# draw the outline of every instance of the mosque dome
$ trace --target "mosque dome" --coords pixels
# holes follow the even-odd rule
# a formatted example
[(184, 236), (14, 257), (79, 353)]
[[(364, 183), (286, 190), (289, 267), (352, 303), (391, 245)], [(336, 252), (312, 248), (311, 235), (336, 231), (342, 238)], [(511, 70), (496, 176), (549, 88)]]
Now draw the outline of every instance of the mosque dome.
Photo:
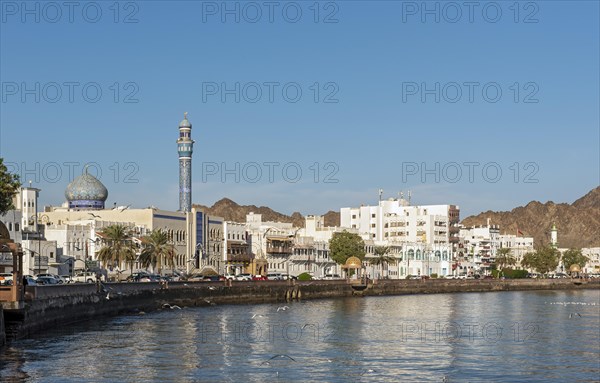
[(192, 126), (190, 122), (187, 117), (187, 113), (188, 112), (184, 113), (184, 118), (179, 124), (179, 128), (187, 128), (191, 129), (192, 127)]
[(104, 203), (108, 196), (108, 192), (105, 186), (96, 178), (88, 173), (86, 169), (82, 175), (74, 179), (67, 187), (65, 191), (65, 196), (68, 202), (69, 208), (82, 209), (104, 209)]

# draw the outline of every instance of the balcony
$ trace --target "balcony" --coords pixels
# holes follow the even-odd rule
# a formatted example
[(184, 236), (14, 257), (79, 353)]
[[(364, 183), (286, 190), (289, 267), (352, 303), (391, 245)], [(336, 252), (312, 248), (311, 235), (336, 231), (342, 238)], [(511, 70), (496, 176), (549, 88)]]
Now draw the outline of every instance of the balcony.
[(267, 254), (273, 255), (274, 254), (287, 255), (291, 255), (293, 250), (292, 247), (288, 246), (268, 246), (266, 250)]
[(249, 253), (240, 253), (232, 254), (228, 253), (227, 256), (227, 262), (238, 263), (251, 263), (254, 258), (253, 254)]

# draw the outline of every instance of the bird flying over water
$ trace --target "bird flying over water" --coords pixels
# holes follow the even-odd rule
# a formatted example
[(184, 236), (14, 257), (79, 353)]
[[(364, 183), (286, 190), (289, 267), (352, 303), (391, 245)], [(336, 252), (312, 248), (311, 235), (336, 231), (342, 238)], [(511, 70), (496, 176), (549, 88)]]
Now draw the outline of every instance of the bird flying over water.
[(270, 361), (274, 359), (281, 358), (286, 358), (292, 361), (296, 362), (296, 360), (288, 355), (282, 354), (278, 354), (265, 361), (260, 364), (269, 364)]
[(171, 305), (167, 303), (165, 303), (164, 305), (163, 303), (163, 308), (168, 308), (172, 310), (174, 309), (178, 309), (181, 310), (181, 307), (180, 307), (176, 305)]
[(569, 316), (569, 318), (574, 318), (576, 316), (581, 317), (581, 314), (579, 313), (570, 313)]
[(281, 311), (280, 310), (284, 311), (290, 308), (287, 306), (282, 306), (277, 308), (277, 312)]

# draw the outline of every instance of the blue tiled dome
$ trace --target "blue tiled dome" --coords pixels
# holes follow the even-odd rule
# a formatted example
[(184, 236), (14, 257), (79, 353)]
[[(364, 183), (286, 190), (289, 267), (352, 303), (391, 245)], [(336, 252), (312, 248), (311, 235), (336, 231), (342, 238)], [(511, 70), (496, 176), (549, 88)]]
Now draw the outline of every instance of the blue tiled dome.
[(74, 179), (67, 187), (65, 191), (65, 196), (69, 204), (69, 208), (77, 208), (104, 209), (104, 203), (108, 196), (108, 192), (106, 188), (98, 179), (91, 175), (85, 171), (82, 175)]
[(188, 112), (184, 113), (184, 118), (179, 124), (179, 128), (191, 128), (192, 126), (188, 119), (187, 118), (187, 113)]

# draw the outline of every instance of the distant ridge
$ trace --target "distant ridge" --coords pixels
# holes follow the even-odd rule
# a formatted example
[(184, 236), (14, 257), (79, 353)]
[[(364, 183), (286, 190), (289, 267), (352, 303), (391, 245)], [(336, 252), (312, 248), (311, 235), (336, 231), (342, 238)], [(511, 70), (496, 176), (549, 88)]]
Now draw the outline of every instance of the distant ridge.
[(558, 229), (558, 244), (560, 248), (571, 248), (596, 247), (600, 246), (600, 185), (571, 204), (561, 203), (557, 204), (551, 201), (543, 203), (536, 201), (529, 202), (526, 206), (518, 207), (510, 211), (499, 212), (489, 211), (465, 218), (462, 222), (465, 226), (484, 225), (489, 217), (492, 224), (500, 225), (501, 233), (516, 234), (517, 228), (526, 236), (534, 237), (534, 246), (549, 244), (551, 227), (554, 222)]
[[(298, 212), (294, 212), (291, 216), (277, 212), (268, 207), (251, 205), (240, 205), (228, 198), (224, 198), (214, 203), (211, 207), (195, 204), (193, 206), (203, 210), (208, 214), (223, 217), (226, 221), (242, 222), (246, 222), (246, 215), (252, 212), (262, 215), (262, 221), (286, 222), (291, 223), (296, 227), (304, 227), (304, 216)], [(325, 226), (339, 226), (340, 222), (340, 212), (330, 211), (324, 214)]]
[[(499, 212), (489, 211), (465, 218), (462, 222), (465, 226), (485, 225), (489, 217), (492, 224), (500, 225), (502, 233), (515, 234), (518, 228), (524, 235), (533, 237), (535, 246), (549, 244), (549, 234), (551, 226), (554, 222), (559, 229), (558, 239), (560, 248), (574, 247), (578, 248), (587, 247), (600, 247), (600, 185), (571, 204), (565, 203), (556, 204), (550, 201), (543, 204), (537, 201), (530, 202), (525, 206), (515, 208), (510, 211)], [(208, 214), (222, 217), (227, 221), (245, 222), (247, 214), (251, 212), (262, 215), (263, 221), (275, 221), (292, 223), (295, 227), (304, 227), (304, 216), (298, 212), (288, 215), (277, 212), (268, 207), (251, 205), (240, 205), (228, 198), (224, 198), (214, 203), (211, 207), (195, 204), (193, 206), (203, 210)], [(328, 211), (324, 216), (325, 226), (340, 226), (340, 211)]]

